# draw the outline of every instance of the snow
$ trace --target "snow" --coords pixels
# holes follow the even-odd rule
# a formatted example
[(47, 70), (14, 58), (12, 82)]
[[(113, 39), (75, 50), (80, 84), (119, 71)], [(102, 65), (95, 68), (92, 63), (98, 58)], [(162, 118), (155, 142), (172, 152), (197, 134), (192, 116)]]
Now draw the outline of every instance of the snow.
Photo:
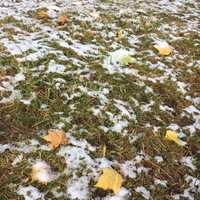
[(135, 191), (139, 193), (146, 199), (150, 199), (150, 192), (143, 186), (138, 186), (140, 187), (136, 187)]
[(65, 147), (61, 147), (61, 148), (57, 154), (57, 155), (62, 156), (66, 158), (66, 162), (68, 166), (68, 171), (73, 170), (78, 168), (82, 165), (87, 164), (93, 164), (93, 160), (91, 158), (88, 154), (87, 150), (85, 150), (80, 147), (74, 147), (69, 146)]
[(126, 188), (122, 187), (119, 192), (115, 195), (111, 196), (110, 195), (105, 197), (105, 198), (102, 199), (104, 200), (126, 200), (128, 197), (130, 193), (129, 192)]
[(38, 160), (40, 161), (36, 161), (36, 162), (32, 167), (32, 175), (33, 179), (39, 181), (41, 183), (47, 183), (54, 180), (58, 177), (58, 174), (52, 171), (50, 167), (46, 162), (42, 161)]
[(24, 81), (25, 79), (25, 77), (23, 73), (21, 72), (17, 74), (16, 74), (14, 78), (15, 80), (15, 82)]
[(137, 169), (133, 162), (129, 161), (127, 161), (121, 165), (121, 169), (124, 176), (126, 177), (127, 176), (131, 178), (136, 178), (137, 175), (136, 174)]
[(16, 166), (15, 165), (23, 160), (23, 154), (18, 155), (14, 160), (13, 159), (12, 166)]
[(192, 170), (196, 170), (196, 167), (193, 163), (194, 160), (193, 157), (189, 156), (185, 157), (182, 157), (180, 161), (182, 161), (180, 162), (184, 164), (182, 165), (184, 165), (192, 169)]
[(155, 185), (160, 185), (164, 187), (167, 187), (167, 181), (165, 180), (156, 179), (155, 177), (154, 181)]
[(67, 195), (72, 199), (87, 200), (88, 199), (89, 189), (89, 181), (87, 176), (83, 176), (79, 178), (79, 179), (71, 181), (69, 184), (68, 182)]
[(0, 144), (0, 153), (2, 153), (8, 149), (11, 149), (12, 145), (8, 144)]
[[(58, 185), (52, 187), (53, 198), (90, 199), (95, 190), (91, 185), (99, 176), (101, 168), (116, 166), (124, 178), (130, 178), (134, 181), (144, 172), (148, 178), (150, 174), (150, 169), (143, 167), (142, 160), (153, 159), (159, 167), (165, 162), (163, 154), (158, 152), (151, 156), (143, 152), (138, 152), (137, 144), (145, 135), (146, 128), (159, 133), (165, 128), (176, 131), (179, 137), (183, 137), (189, 141), (191, 136), (196, 136), (200, 128), (200, 98), (198, 92), (192, 92), (193, 83), (187, 80), (188, 76), (195, 77), (200, 61), (177, 46), (172, 46), (177, 42), (190, 38), (190, 33), (199, 34), (199, 2), (192, 0), (186, 1), (182, 0), (140, 1), (130, 1), (128, 8), (123, 1), (114, 1), (110, 3), (100, 3), (95, 0), (61, 0), (46, 0), (42, 1), (34, 0), (24, 0), (18, 1), (0, 0), (0, 17), (2, 21), (0, 29), (0, 46), (2, 46), (2, 58), (16, 59), (16, 63), (1, 64), (4, 73), (0, 74), (0, 104), (12, 105), (16, 102), (27, 111), (36, 102), (44, 115), (51, 113), (52, 119), (57, 118), (52, 124), (53, 128), (61, 128), (68, 131), (66, 135), (69, 139), (69, 144), (58, 148), (55, 152), (55, 157), (62, 158), (67, 167), (60, 173), (68, 176), (65, 183), (66, 191), (60, 191)], [(125, 136), (133, 148), (131, 161), (125, 159), (119, 161), (118, 155), (109, 154), (102, 158), (99, 152), (106, 141), (94, 141), (90, 145), (90, 136), (97, 133), (102, 137), (112, 134), (120, 138)], [(23, 161), (28, 153), (51, 151), (47, 145), (35, 139), (28, 140), (7, 144), (0, 144), (0, 153), (5, 155), (8, 151), (14, 154), (11, 166), (15, 167)], [(170, 194), (176, 199), (186, 198), (192, 200), (197, 192), (200, 192), (200, 182), (196, 175), (195, 159), (193, 155), (186, 155), (177, 159), (186, 170), (185, 180), (188, 184), (181, 194)], [(59, 174), (53, 171), (49, 165), (43, 161), (37, 160), (30, 155), (28, 162), (37, 170), (37, 178), (44, 182), (55, 181)], [(171, 107), (169, 101), (166, 102), (157, 90), (157, 84), (165, 91), (164, 85), (168, 83), (175, 85), (174, 93), (180, 94), (180, 101), (185, 100), (188, 107), (181, 108), (179, 117), (179, 107)], [(102, 197), (103, 200), (125, 200), (131, 198), (134, 190), (139, 193), (146, 199), (151, 199), (151, 192), (147, 190), (148, 186), (145, 185), (130, 189), (123, 186), (118, 194), (108, 193), (106, 197)], [(90, 124), (77, 124), (75, 119), (79, 112), (78, 108), (83, 95), (91, 104), (87, 111), (97, 124), (91, 129)], [(43, 200), (45, 194), (35, 187), (30, 186), (19, 186), (17, 193), (24, 196), (25, 200)], [(44, 84), (55, 89), (60, 94), (66, 109), (62, 110), (52, 107), (54, 100), (49, 90), (44, 99), (40, 90), (39, 84)], [(173, 52), (170, 56), (162, 57), (153, 49), (154, 44), (163, 49), (169, 46), (168, 42), (173, 48)], [(49, 17), (48, 21), (39, 20), (34, 17), (36, 10), (46, 8)], [(176, 18), (172, 21), (166, 22), (156, 16), (148, 17), (149, 10), (159, 15), (163, 13)], [(66, 13), (69, 17), (68, 25), (61, 27), (57, 26), (57, 17)], [(153, 187), (168, 187), (168, 181), (154, 178)], [(141, 118), (146, 112), (152, 114), (155, 118), (140, 125)], [(124, 31), (124, 38), (121, 42), (116, 39), (116, 34), (120, 31)], [(184, 125), (177, 118), (186, 116), (189, 120), (188, 125)], [(161, 116), (157, 115), (157, 109), (166, 115), (166, 122)], [(106, 21), (105, 14), (117, 17), (110, 21)], [(197, 38), (192, 41), (195, 48), (199, 48)], [(45, 130), (39, 130), (36, 136), (40, 138)], [(92, 34), (91, 40), (85, 41), (88, 33)], [(142, 29), (144, 25), (148, 27), (144, 34)], [(154, 28), (158, 31), (149, 31), (148, 28)], [(165, 92), (164, 97), (172, 98)], [(21, 184), (29, 183), (21, 180)], [(9, 15), (14, 19), (9, 21)], [(21, 108), (15, 107), (14, 111)], [(147, 14), (141, 19), (141, 15)], [(130, 94), (125, 90), (131, 90)], [(5, 130), (2, 134), (8, 134)], [(141, 146), (145, 150), (146, 146)]]
[(188, 107), (184, 109), (184, 110), (190, 114), (200, 114), (200, 110), (199, 110), (194, 106), (192, 105)]
[(168, 48), (169, 46), (169, 44), (165, 41), (158, 40), (154, 42), (156, 43), (155, 46), (157, 48)]
[(64, 65), (56, 64), (55, 61), (51, 60), (53, 61), (50, 61), (48, 68), (48, 71), (46, 72), (51, 73), (56, 73), (54, 72), (59, 73), (63, 73), (65, 70), (65, 66)]
[(25, 187), (21, 186), (19, 186), (17, 193), (18, 194), (23, 196), (25, 200), (40, 200), (44, 199), (44, 194), (39, 191), (36, 187), (30, 186)]
[(157, 163), (163, 162), (163, 157), (161, 156), (155, 156), (154, 159), (155, 159)]
[(116, 132), (121, 133), (124, 128), (128, 126), (128, 121), (126, 120), (118, 120), (120, 121), (116, 122), (114, 126), (110, 128), (113, 132)]

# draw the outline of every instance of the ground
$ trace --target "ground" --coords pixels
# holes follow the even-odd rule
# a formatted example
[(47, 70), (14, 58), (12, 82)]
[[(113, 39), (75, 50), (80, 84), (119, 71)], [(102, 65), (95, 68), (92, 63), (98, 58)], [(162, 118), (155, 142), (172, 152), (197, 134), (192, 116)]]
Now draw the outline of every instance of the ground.
[[(200, 199), (200, 62), (200, 3), (196, 0), (137, 0), (133, 1), (125, 0), (27, 0), (0, 0), (0, 144), (0, 200), (37, 200), (41, 199), (62, 200), (80, 199), (85, 200), (117, 200), (150, 199), (159, 200), (184, 199), (195, 200)], [(123, 181), (121, 189), (116, 195), (111, 191), (105, 191), (94, 187), (104, 167), (111, 167), (123, 176)], [(35, 162), (44, 162), (51, 167), (51, 171), (57, 174), (56, 178), (46, 184), (31, 180), (31, 170)], [(48, 146), (47, 142), (42, 139), (49, 129), (63, 129), (70, 143), (51, 150)], [(117, 50), (127, 51), (132, 53), (135, 61), (122, 66), (117, 63), (107, 62), (110, 55)], [(167, 56), (163, 56), (153, 47), (157, 41), (166, 41), (172, 48), (172, 52)], [(167, 130), (175, 131), (180, 139), (186, 143), (183, 147), (174, 142), (164, 139)], [(67, 22), (62, 25), (57, 24), (59, 16), (67, 16)], [(41, 17), (41, 10), (49, 15)]]

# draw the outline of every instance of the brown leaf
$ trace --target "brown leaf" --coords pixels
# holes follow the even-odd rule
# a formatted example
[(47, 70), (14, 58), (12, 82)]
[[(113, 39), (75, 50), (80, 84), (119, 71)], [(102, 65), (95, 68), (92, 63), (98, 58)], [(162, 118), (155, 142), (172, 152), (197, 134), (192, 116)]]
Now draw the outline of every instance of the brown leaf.
[(49, 141), (49, 146), (51, 149), (55, 149), (56, 148), (62, 144), (68, 144), (68, 139), (66, 138), (63, 130), (48, 130), (48, 135), (47, 135), (42, 138), (47, 141), (48, 143)]
[(68, 21), (68, 17), (65, 15), (63, 15), (59, 17), (57, 22), (58, 24), (58, 25), (62, 26), (66, 24)]
[(40, 11), (37, 11), (36, 15), (37, 19), (44, 19), (44, 20), (49, 18), (48, 13), (49, 12), (42, 10), (38, 10)]

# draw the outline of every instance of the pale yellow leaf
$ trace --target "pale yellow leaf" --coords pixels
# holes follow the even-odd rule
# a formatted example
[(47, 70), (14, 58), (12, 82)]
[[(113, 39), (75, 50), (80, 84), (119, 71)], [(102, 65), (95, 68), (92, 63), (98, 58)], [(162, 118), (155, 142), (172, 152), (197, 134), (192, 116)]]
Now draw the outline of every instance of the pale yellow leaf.
[(121, 187), (122, 183), (123, 180), (121, 175), (115, 170), (111, 168), (105, 168), (103, 169), (103, 173), (100, 177), (96, 185), (94, 186), (105, 190), (112, 190), (115, 194), (119, 192)]
[(49, 130), (48, 133), (48, 135), (44, 136), (43, 139), (47, 141), (48, 143), (49, 141), (49, 146), (51, 149), (55, 149), (56, 148), (62, 144), (66, 144), (68, 143), (68, 139), (66, 138), (63, 130)]
[(160, 55), (166, 56), (170, 54), (171, 54), (172, 50), (172, 48), (167, 42), (163, 41), (164, 42), (157, 42), (157, 44), (153, 46), (158, 50), (158, 51)]

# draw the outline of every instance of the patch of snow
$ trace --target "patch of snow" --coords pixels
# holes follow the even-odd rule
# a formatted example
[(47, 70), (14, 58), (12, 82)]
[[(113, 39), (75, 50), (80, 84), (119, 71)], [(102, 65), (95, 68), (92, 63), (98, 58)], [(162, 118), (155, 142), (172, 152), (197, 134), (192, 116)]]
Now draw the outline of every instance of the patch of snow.
[(141, 186), (138, 186), (140, 187), (136, 187), (135, 191), (141, 194), (144, 198), (148, 200), (149, 198), (150, 200), (151, 195), (150, 197), (150, 193), (145, 187)]
[(155, 159), (157, 163), (163, 162), (163, 158), (160, 156), (155, 156), (154, 159)]
[(130, 193), (126, 188), (122, 187), (119, 192), (115, 195), (111, 196), (112, 195), (107, 196), (104, 198), (102, 199), (105, 200), (127, 200), (127, 198), (128, 198)]
[(21, 154), (17, 156), (12, 163), (12, 166), (16, 166), (15, 165), (23, 160), (23, 154)]
[(65, 70), (65, 66), (64, 65), (56, 64), (54, 60), (51, 60), (48, 67), (48, 71), (46, 72), (51, 73), (63, 73)]
[(90, 197), (88, 197), (89, 193), (89, 180), (87, 176), (82, 176), (82, 177), (75, 179), (77, 180), (72, 180), (72, 181), (68, 183), (67, 194), (71, 199), (86, 200)]
[(200, 110), (195, 107), (195, 106), (192, 105), (184, 109), (187, 113), (192, 114), (200, 114)]
[(91, 165), (93, 164), (93, 160), (91, 158), (88, 154), (87, 150), (85, 150), (80, 147), (74, 147), (68, 146), (66, 147), (61, 147), (57, 155), (65, 157), (67, 165), (69, 165), (68, 166), (69, 173), (71, 169), (72, 170), (77, 169), (84, 165), (84, 164)]
[(17, 195), (18, 194), (23, 196), (25, 200), (40, 200), (44, 199), (44, 194), (42, 193), (36, 188), (32, 186), (28, 186), (26, 187), (20, 186), (17, 191)]
[(24, 76), (23, 72), (19, 72), (21, 73), (16, 74), (14, 78), (15, 82), (24, 81), (25, 79), (25, 74)]
[(53, 172), (50, 167), (46, 162), (38, 160), (38, 161), (34, 162), (36, 163), (32, 166), (32, 178), (33, 176), (35, 181), (36, 180), (42, 183), (46, 183), (50, 182), (54, 180), (58, 177), (58, 173)]
[(126, 120), (119, 120), (119, 121), (115, 123), (113, 127), (109, 128), (111, 129), (111, 131), (119, 133), (121, 133), (124, 128), (128, 126), (128, 121)]
[(136, 178), (137, 174), (136, 176), (136, 172), (137, 170), (135, 165), (134, 162), (130, 161), (124, 161), (126, 162), (121, 165), (121, 170), (123, 174), (125, 177), (127, 176), (131, 178)]
[(10, 144), (0, 144), (0, 153), (2, 153), (8, 149), (12, 148), (12, 145)]
[(192, 156), (188, 156), (186, 157), (182, 157), (180, 161), (182, 162), (180, 163), (182, 163), (186, 166), (192, 169), (192, 170), (196, 170), (196, 167), (193, 163), (194, 160)]
[(166, 187), (167, 187), (167, 181), (166, 180), (162, 180), (155, 178), (154, 181), (155, 186), (156, 185), (160, 185)]

